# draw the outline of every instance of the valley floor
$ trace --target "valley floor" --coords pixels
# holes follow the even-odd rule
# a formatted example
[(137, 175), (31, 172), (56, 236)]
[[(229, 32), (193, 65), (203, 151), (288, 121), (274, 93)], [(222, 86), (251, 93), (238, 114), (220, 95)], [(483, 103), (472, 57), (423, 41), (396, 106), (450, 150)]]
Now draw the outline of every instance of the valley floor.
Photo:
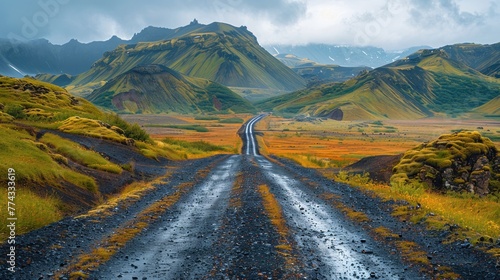
[[(499, 279), (500, 272), (495, 259), (472, 246), (464, 246), (463, 242), (444, 244), (442, 238), (451, 232), (435, 232), (427, 230), (424, 225), (410, 223), (392, 216), (394, 202), (385, 202), (347, 185), (330, 181), (315, 170), (302, 167), (286, 159), (260, 155), (252, 129), (247, 123), (242, 134), (242, 155), (220, 155), (203, 159), (166, 163), (167, 174), (154, 181), (151, 188), (142, 195), (76, 218), (68, 218), (52, 225), (19, 237), (17, 271), (13, 274), (6, 270), (5, 253), (0, 256), (0, 279), (84, 278), (97, 279), (354, 279)], [(7, 245), (1, 245), (0, 251), (7, 251)]]

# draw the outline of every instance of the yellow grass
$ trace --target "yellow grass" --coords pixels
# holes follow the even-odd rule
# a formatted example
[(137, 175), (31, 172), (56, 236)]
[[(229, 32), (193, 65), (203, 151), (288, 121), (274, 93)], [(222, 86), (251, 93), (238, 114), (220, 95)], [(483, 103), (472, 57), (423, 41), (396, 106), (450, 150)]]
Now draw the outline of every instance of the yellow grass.
[[(263, 142), (265, 145), (267, 153), (291, 159), (306, 167), (312, 168), (331, 167), (342, 167), (355, 162), (364, 157), (376, 155), (392, 155), (402, 153), (408, 149), (412, 148), (419, 142), (397, 138), (394, 134), (364, 136), (354, 125), (368, 125), (358, 122), (339, 122), (330, 120), (316, 123), (300, 122), (274, 117), (268, 117), (257, 124), (256, 130), (264, 133)], [(376, 128), (371, 127), (372, 134)]]
[[(470, 230), (468, 234), (472, 240), (477, 240), (480, 236), (496, 239), (500, 238), (500, 203), (483, 197), (483, 199), (470, 196), (455, 196), (442, 194), (426, 191), (418, 186), (402, 185), (389, 186), (371, 182), (356, 180), (356, 176), (351, 176), (344, 180), (340, 180), (342, 176), (337, 176), (336, 179), (372, 192), (383, 199), (396, 201), (403, 200), (408, 202), (413, 205), (421, 204), (421, 211), (416, 213), (421, 220), (425, 218), (431, 227), (438, 229), (446, 224), (456, 224), (462, 227)], [(406, 205), (395, 209), (394, 215), (399, 216), (409, 215)], [(324, 174), (331, 178), (334, 174)], [(436, 215), (427, 215), (431, 213)]]
[(281, 207), (279, 203), (271, 192), (267, 185), (258, 185), (258, 191), (263, 199), (263, 204), (267, 215), (280, 236), (279, 244), (275, 247), (280, 255), (284, 257), (286, 263), (289, 269), (293, 268), (298, 262), (298, 259), (293, 255), (291, 243), (289, 239), (290, 232), (283, 214)]
[(416, 264), (424, 265), (428, 265), (430, 263), (427, 257), (427, 253), (425, 251), (421, 251), (419, 245), (413, 242), (409, 241), (396, 241), (395, 244), (402, 256), (410, 262)]
[(3, 225), (0, 229), (0, 243), (4, 242), (9, 237), (9, 228), (6, 228), (7, 218), (17, 217), (16, 226), (16, 234), (22, 234), (42, 227), (54, 222), (58, 221), (63, 217), (62, 213), (59, 209), (61, 202), (57, 199), (53, 197), (41, 197), (35, 194), (23, 186), (19, 186), (16, 190), (13, 208), (15, 209), (15, 216), (8, 216), (7, 205), (7, 188), (0, 188), (0, 203), (3, 208), (0, 212), (0, 220), (3, 221)]
[(324, 193), (320, 195), (321, 198), (326, 200), (327, 201), (336, 208), (340, 210), (350, 219), (359, 223), (369, 222), (371, 221), (365, 213), (357, 211), (341, 202), (337, 196), (333, 194), (329, 193)]
[(147, 183), (145, 182), (135, 182), (131, 184), (126, 186), (119, 194), (114, 196), (109, 199), (104, 203), (89, 211), (83, 215), (77, 216), (77, 218), (92, 217), (102, 217), (109, 216), (113, 214), (113, 209), (118, 206), (126, 202), (131, 203), (138, 200), (146, 193), (155, 189), (154, 184), (164, 179), (164, 176), (162, 179), (158, 179), (152, 182)]
[(229, 204), (230, 207), (237, 208), (241, 208), (243, 204), (241, 197), (241, 196), (243, 192), (243, 179), (244, 181), (243, 173), (240, 172), (236, 177), (235, 182), (234, 180), (233, 186), (231, 192), (231, 196)]

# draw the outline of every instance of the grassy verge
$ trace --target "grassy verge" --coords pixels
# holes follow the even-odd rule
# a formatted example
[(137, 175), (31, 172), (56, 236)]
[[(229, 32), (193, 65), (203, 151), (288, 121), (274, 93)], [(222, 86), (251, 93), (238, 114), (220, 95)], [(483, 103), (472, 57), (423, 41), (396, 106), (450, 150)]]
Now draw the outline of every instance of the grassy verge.
[(165, 138), (161, 142), (166, 146), (183, 154), (185, 158), (197, 158), (211, 156), (216, 154), (225, 153), (237, 153), (233, 147), (229, 147), (217, 145), (202, 140), (196, 141), (189, 141), (181, 140), (170, 138)]
[(241, 118), (233, 117), (235, 118), (231, 118), (223, 119), (219, 121), (220, 123), (233, 124), (243, 124), (244, 122), (245, 121)]
[(205, 126), (197, 125), (164, 125), (148, 124), (150, 125), (146, 125), (146, 127), (157, 127), (162, 128), (160, 127), (168, 128), (172, 128), (186, 130), (190, 130), (198, 132), (209, 132), (209, 131)]
[(76, 143), (58, 136), (50, 133), (46, 133), (40, 140), (41, 142), (46, 144), (56, 152), (61, 154), (69, 158), (74, 161), (91, 168), (108, 172), (119, 174), (122, 172), (122, 168), (119, 166), (107, 160), (100, 155), (96, 152), (87, 149), (80, 145)]
[(439, 265), (436, 266), (432, 264), (427, 256), (429, 255), (420, 245), (412, 241), (403, 239), (401, 235), (395, 233), (389, 229), (384, 227), (379, 227), (375, 228), (371, 226), (371, 220), (365, 213), (357, 211), (354, 209), (340, 202), (340, 197), (331, 193), (322, 193), (319, 197), (329, 203), (334, 207), (338, 209), (351, 220), (361, 225), (366, 230), (372, 234), (376, 239), (396, 249), (404, 260), (412, 265), (416, 265), (420, 267), (421, 271), (427, 274), (432, 275), (433, 279), (461, 279), (461, 276), (453, 272), (453, 271), (450, 267)]
[(279, 203), (271, 192), (267, 185), (258, 185), (258, 191), (262, 198), (265, 211), (272, 224), (278, 233), (280, 237), (276, 248), (279, 254), (284, 258), (286, 265), (288, 269), (293, 269), (298, 263), (298, 259), (294, 254), (292, 248), (292, 244), (290, 240), (290, 231), (286, 223), (286, 221), (283, 215), (283, 212)]
[(369, 180), (368, 176), (346, 174), (344, 171), (335, 176), (331, 174), (324, 174), (332, 179), (334, 176), (336, 181), (343, 182), (360, 188), (369, 191), (385, 200), (400, 201), (407, 201), (411, 206), (401, 206), (394, 209), (393, 215), (408, 218), (414, 222), (425, 222), (429, 228), (439, 230), (445, 229), (451, 225), (458, 225), (462, 230), (462, 235), (457, 236), (460, 238), (467, 238), (473, 243), (482, 242), (482, 240), (495, 241), (500, 237), (500, 203), (494, 199), (476, 197), (471, 195), (447, 194), (441, 194), (428, 191), (422, 186), (403, 184), (398, 184), (391, 186), (375, 183)]
[[(16, 191), (15, 201), (14, 199), (17, 220), (16, 223), (16, 234), (22, 234), (42, 227), (49, 224), (60, 220), (63, 216), (60, 210), (61, 202), (54, 197), (49, 196), (43, 197), (35, 194), (29, 190), (19, 186)], [(7, 188), (0, 188), (0, 205), (7, 207)], [(4, 226), (0, 228), (0, 243), (8, 239), (9, 229)], [(0, 221), (7, 221), (8, 215), (7, 211), (0, 211)], [(36, 216), (32, 214), (36, 212)]]

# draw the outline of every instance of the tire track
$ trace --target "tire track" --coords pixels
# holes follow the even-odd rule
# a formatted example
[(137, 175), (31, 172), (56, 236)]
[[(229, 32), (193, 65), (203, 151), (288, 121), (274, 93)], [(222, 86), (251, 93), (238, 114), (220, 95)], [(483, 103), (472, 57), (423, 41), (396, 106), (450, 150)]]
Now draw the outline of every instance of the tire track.
[(213, 249), (214, 253), (214, 264), (211, 273), (202, 279), (300, 279), (295, 272), (302, 266), (298, 263), (290, 263), (288, 256), (283, 253), (292, 254), (292, 249), (288, 247), (282, 250), (284, 245), (282, 235), (273, 224), (264, 204), (263, 198), (259, 192), (259, 188), (263, 183), (259, 168), (247, 157), (242, 156), (242, 172), (238, 177), (231, 193), (232, 204), (228, 208), (224, 216), (224, 221), (219, 231), (219, 237)]
[(366, 233), (344, 221), (341, 215), (313, 194), (309, 192), (305, 186), (286, 172), (263, 157), (257, 155), (256, 159), (272, 191), (281, 205), (288, 224), (295, 233), (295, 238), (305, 264), (306, 273), (315, 279), (348, 279), (377, 277), (383, 279), (399, 279), (403, 277), (414, 277), (418, 278), (418, 274), (405, 270), (405, 266), (397, 260), (382, 257), (389, 254), (379, 248), (377, 242), (370, 238)]
[[(271, 190), (282, 208), (288, 224), (295, 233), (295, 241), (298, 246), (305, 264), (306, 273), (314, 279), (343, 279), (379, 277), (385, 279), (399, 279), (403, 276), (417, 277), (419, 274), (406, 271), (403, 264), (397, 260), (381, 257), (390, 254), (377, 248), (377, 242), (369, 237), (367, 233), (346, 222), (341, 215), (320, 199), (298, 180), (294, 179), (294, 175), (286, 173), (286, 169), (280, 167), (259, 155), (258, 149), (254, 136), (254, 124), (266, 115), (260, 115), (250, 120), (245, 127), (245, 137), (247, 141), (246, 154), (253, 156)], [(376, 250), (379, 254), (374, 254)]]
[(220, 225), (223, 214), (229, 203), (229, 194), (234, 178), (231, 174), (236, 174), (239, 168), (241, 159), (239, 156), (232, 156), (214, 169), (202, 183), (198, 185), (168, 213), (162, 219), (157, 225), (149, 230), (139, 238), (135, 239), (127, 248), (97, 273), (93, 276), (99, 279), (109, 277), (146, 277), (154, 279), (198, 279), (208, 274), (212, 266), (211, 258), (213, 253), (211, 249), (216, 237), (216, 232)]

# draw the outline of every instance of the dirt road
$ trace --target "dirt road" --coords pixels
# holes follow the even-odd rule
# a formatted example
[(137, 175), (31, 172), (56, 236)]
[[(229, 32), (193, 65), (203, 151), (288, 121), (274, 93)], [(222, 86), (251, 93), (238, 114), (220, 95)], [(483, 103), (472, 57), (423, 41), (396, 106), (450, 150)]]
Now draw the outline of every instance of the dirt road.
[[(422, 227), (397, 220), (390, 215), (390, 205), (348, 186), (329, 181), (313, 170), (303, 168), (285, 160), (260, 156), (253, 125), (266, 116), (260, 115), (247, 122), (241, 131), (244, 142), (241, 155), (219, 156), (213, 158), (183, 163), (172, 169), (170, 176), (158, 185), (156, 190), (132, 205), (118, 209), (110, 216), (69, 219), (23, 237), (25, 256), (20, 256), (22, 267), (14, 274), (8, 274), (3, 268), (0, 273), (1, 279), (38, 279), (87, 277), (91, 279), (410, 279), (432, 279), (445, 275), (454, 275), (466, 279), (498, 279), (498, 271), (493, 260), (478, 251), (455, 244), (442, 244), (438, 233), (430, 233)], [(413, 242), (424, 255), (426, 262), (413, 262), (395, 248), (393, 239), (397, 242)], [(348, 218), (345, 209), (338, 205), (346, 205), (367, 217), (365, 221)], [(375, 235), (373, 229), (383, 227), (397, 233), (395, 237), (382, 239)], [(130, 237), (125, 242), (115, 236)], [(46, 241), (41, 248), (39, 242)]]

